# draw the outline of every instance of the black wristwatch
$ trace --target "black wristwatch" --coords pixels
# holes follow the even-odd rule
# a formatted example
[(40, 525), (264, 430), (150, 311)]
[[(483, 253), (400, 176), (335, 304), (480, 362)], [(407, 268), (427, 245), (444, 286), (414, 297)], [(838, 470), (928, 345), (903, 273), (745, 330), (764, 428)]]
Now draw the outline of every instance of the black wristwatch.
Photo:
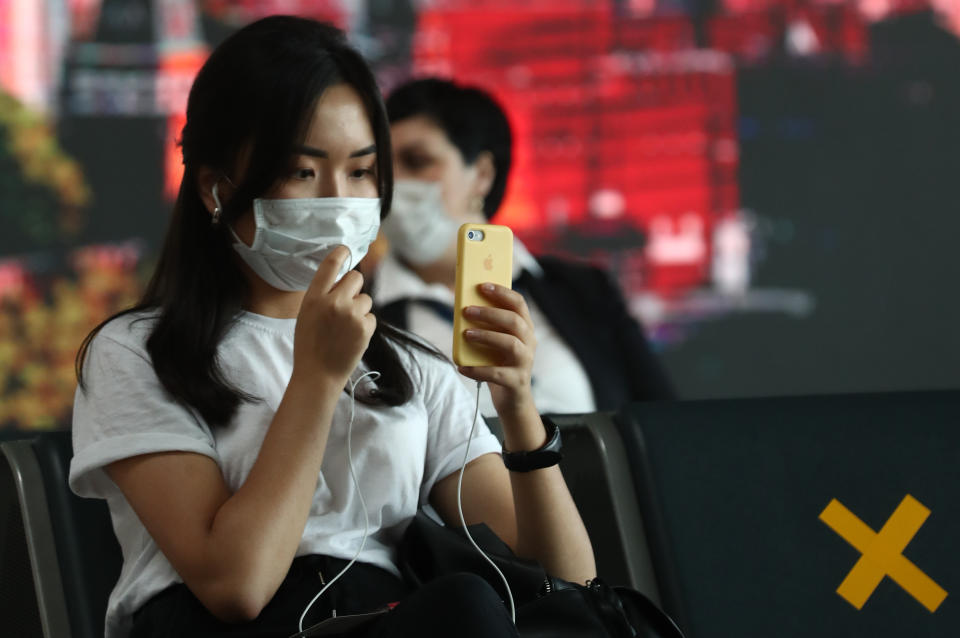
[(534, 451), (502, 452), (502, 457), (507, 470), (515, 472), (527, 472), (553, 466), (559, 463), (562, 458), (561, 449), (562, 445), (559, 427), (553, 421), (546, 417), (541, 417), (546, 429), (548, 438), (547, 443)]

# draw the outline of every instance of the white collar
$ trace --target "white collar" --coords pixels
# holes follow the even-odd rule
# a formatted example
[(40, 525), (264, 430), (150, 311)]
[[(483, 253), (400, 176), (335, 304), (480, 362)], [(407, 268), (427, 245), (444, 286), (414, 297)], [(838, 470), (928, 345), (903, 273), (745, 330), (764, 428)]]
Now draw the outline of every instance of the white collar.
[(373, 284), (373, 297), (376, 303), (382, 306), (398, 300), (410, 298), (435, 300), (444, 304), (452, 306), (454, 301), (454, 293), (444, 285), (439, 283), (427, 284), (413, 271), (399, 261), (392, 253), (388, 253), (379, 266)]
[(543, 275), (543, 269), (526, 247), (520, 240), (515, 238), (513, 244), (513, 279), (517, 280), (524, 269), (532, 275), (539, 278)]

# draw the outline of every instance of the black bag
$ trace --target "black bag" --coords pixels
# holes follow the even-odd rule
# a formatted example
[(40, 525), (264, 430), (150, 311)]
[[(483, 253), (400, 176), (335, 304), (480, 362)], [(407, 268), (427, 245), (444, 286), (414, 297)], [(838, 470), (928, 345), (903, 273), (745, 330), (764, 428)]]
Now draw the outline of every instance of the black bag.
[[(611, 587), (598, 578), (584, 586), (549, 577), (538, 563), (518, 558), (485, 524), (469, 526), (471, 536), (503, 573), (510, 585), (516, 607), (516, 624), (522, 638), (561, 638), (566, 635), (584, 638), (683, 638), (683, 634), (669, 617), (640, 592), (624, 587)], [(499, 576), (468, 541), (462, 529), (444, 527), (420, 511), (410, 524), (399, 546), (398, 564), (402, 574), (413, 586), (419, 586), (441, 575), (458, 572), (469, 572), (481, 576), (506, 600), (506, 591)]]

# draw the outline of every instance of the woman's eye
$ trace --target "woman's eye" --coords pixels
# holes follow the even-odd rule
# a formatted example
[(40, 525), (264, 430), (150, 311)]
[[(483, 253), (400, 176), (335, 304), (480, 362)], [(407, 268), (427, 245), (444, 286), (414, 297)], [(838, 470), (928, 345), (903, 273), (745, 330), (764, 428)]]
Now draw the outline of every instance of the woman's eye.
[(312, 179), (315, 175), (314, 170), (309, 168), (298, 168), (293, 171), (293, 174), (296, 179), (303, 179), (301, 180)]
[(356, 169), (351, 172), (351, 177), (355, 179), (362, 179), (376, 175), (373, 167), (368, 167), (366, 168), (362, 168)]
[(401, 163), (409, 170), (414, 171), (419, 170), (430, 164), (430, 159), (422, 155), (410, 154), (403, 154), (400, 158)]

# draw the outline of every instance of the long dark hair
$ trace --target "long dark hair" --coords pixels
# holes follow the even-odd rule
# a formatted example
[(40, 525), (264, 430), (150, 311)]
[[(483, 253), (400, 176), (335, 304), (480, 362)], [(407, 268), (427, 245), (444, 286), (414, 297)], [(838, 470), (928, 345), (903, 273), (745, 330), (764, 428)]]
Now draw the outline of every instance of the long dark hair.
[[(377, 173), (382, 219), (390, 209), (393, 179), (389, 126), (376, 80), (361, 55), (349, 46), (342, 31), (328, 25), (297, 17), (275, 16), (256, 21), (230, 36), (212, 53), (199, 72), (190, 91), (181, 143), (185, 170), (157, 266), (141, 300), (136, 305), (105, 320), (86, 337), (77, 355), (76, 366), (80, 387), (84, 388), (83, 363), (91, 342), (106, 323), (122, 315), (144, 311), (157, 312), (157, 320), (146, 345), (159, 380), (173, 398), (196, 409), (210, 426), (227, 424), (242, 402), (258, 399), (240, 391), (226, 379), (216, 356), (218, 345), (240, 311), (249, 287), (237, 264), (228, 226), (276, 183), (287, 169), (292, 149), (303, 140), (317, 101), (328, 87), (342, 82), (351, 85), (363, 100), (373, 130), (377, 152)], [(380, 320), (362, 360), (380, 374), (377, 393), (357, 398), (373, 404), (400, 405), (412, 397), (413, 383), (393, 344), (433, 351)], [(217, 169), (237, 182), (235, 192), (223, 208), (219, 224), (214, 225), (197, 189), (200, 167)], [(241, 153), (246, 161), (242, 182), (234, 178)]]

